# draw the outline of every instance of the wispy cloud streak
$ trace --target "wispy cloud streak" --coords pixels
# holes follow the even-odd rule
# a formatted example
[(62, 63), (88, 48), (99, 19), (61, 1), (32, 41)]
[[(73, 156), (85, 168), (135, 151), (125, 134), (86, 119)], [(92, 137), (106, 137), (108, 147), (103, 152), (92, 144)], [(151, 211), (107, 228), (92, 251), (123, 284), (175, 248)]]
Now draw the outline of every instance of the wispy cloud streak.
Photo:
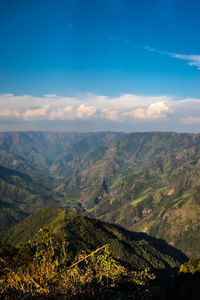
[(122, 39), (121, 37), (117, 36), (112, 36), (114, 37), (109, 37), (108, 36), (109, 40), (117, 41), (127, 46), (129, 46), (133, 48), (139, 49), (157, 54), (158, 55), (168, 56), (169, 57), (186, 61), (187, 64), (191, 66), (194, 66), (198, 68), (199, 71), (200, 69), (200, 55), (196, 54), (185, 54), (173, 53), (167, 50), (162, 50), (156, 49), (150, 45), (142, 45), (136, 44), (129, 40)]
[(191, 55), (179, 54), (173, 53), (169, 55), (171, 56), (171, 57), (179, 59), (184, 60), (186, 61), (188, 65), (193, 66), (199, 67), (198, 68), (200, 71), (200, 55)]

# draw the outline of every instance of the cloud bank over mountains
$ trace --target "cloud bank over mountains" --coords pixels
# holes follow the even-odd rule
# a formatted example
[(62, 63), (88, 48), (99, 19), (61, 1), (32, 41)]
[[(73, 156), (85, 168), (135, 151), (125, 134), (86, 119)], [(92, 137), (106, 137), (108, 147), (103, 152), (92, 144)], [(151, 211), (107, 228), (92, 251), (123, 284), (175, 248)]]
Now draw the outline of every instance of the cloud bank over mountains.
[(178, 100), (172, 97), (164, 96), (146, 96), (130, 94), (122, 94), (117, 97), (111, 97), (91, 94), (87, 94), (77, 97), (64, 97), (53, 95), (45, 95), (41, 97), (36, 97), (29, 95), (25, 95), (1, 94), (0, 99), (1, 106), (0, 113), (0, 118), (1, 124), (5, 121), (22, 121), (26, 122), (47, 120), (45, 121), (86, 121), (107, 121), (121, 124), (125, 123), (129, 124), (156, 123), (159, 131), (159, 125), (163, 122), (175, 122), (181, 124), (200, 124), (200, 99), (188, 98)]

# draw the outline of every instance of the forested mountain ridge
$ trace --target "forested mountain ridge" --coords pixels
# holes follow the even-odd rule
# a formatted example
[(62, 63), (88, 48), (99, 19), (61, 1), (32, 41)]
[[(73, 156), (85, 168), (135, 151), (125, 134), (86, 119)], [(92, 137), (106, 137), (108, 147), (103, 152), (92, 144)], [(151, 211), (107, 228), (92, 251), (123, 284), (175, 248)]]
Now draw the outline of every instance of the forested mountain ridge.
[(115, 258), (132, 267), (138, 269), (151, 268), (154, 270), (165, 269), (171, 272), (170, 269), (176, 268), (182, 263), (187, 261), (187, 257), (180, 251), (169, 245), (162, 240), (151, 237), (144, 233), (137, 233), (129, 231), (117, 225), (107, 223), (94, 219), (79, 215), (74, 212), (61, 208), (48, 208), (44, 208), (34, 213), (7, 231), (0, 234), (1, 241), (16, 246), (38, 238), (38, 231), (45, 226), (49, 227), (50, 233), (57, 234), (61, 231), (65, 233), (69, 247), (67, 248), (68, 254), (75, 257), (76, 253), (84, 250), (87, 251), (92, 251), (105, 244), (109, 244)]

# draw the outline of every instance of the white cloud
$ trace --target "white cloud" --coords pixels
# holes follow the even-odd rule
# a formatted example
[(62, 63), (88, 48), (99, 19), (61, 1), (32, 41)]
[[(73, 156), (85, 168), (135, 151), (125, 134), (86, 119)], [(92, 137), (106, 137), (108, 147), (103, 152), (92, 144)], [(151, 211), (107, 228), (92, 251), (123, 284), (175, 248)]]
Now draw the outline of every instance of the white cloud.
[(49, 98), (56, 98), (58, 96), (54, 94), (47, 94), (45, 95), (44, 96), (44, 97)]
[(186, 61), (188, 65), (192, 66), (196, 66), (200, 71), (200, 55), (198, 54), (191, 54), (185, 55), (187, 54), (170, 53), (169, 51), (162, 51), (152, 48), (154, 47), (148, 46), (137, 46), (149, 52), (153, 52), (159, 55), (170, 56), (170, 57)]
[(171, 56), (171, 57), (179, 59), (184, 60), (186, 61), (188, 65), (193, 66), (199, 67), (198, 68), (200, 71), (200, 55), (189, 55), (179, 54), (173, 53), (169, 55)]
[(186, 61), (188, 65), (192, 66), (196, 66), (200, 71), (200, 55), (198, 54), (184, 54), (172, 53), (166, 50), (167, 51), (162, 51), (152, 48), (154, 47), (148, 46), (135, 45), (135, 47), (138, 47), (143, 49), (149, 52), (154, 52), (154, 53), (159, 55), (170, 56), (170, 57)]
[(75, 114), (74, 110), (72, 106), (65, 106), (67, 107), (55, 109), (50, 112), (50, 116), (49, 119), (52, 120), (73, 120), (75, 118)]
[(188, 125), (195, 124), (200, 124), (200, 117), (196, 117), (188, 116), (190, 117), (182, 118), (179, 120), (184, 124), (190, 124)]
[(2, 109), (1, 111), (0, 109), (0, 118), (6, 119), (13, 118), (19, 118), (20, 116), (19, 112), (15, 110), (6, 109)]
[(42, 119), (46, 117), (47, 111), (49, 107), (49, 105), (43, 105), (42, 107), (34, 109), (35, 108), (27, 110), (22, 114), (22, 118), (25, 120), (37, 120)]
[(152, 103), (149, 107), (145, 108), (138, 108), (134, 110), (124, 113), (123, 115), (125, 118), (128, 117), (138, 120), (148, 121), (151, 120), (165, 119), (169, 113), (170, 114), (173, 113), (173, 110), (168, 107), (167, 105), (162, 102)]
[(119, 121), (121, 120), (119, 112), (120, 111), (114, 110), (103, 109), (101, 112), (100, 116), (102, 119), (106, 119), (115, 121)]
[(88, 106), (84, 104), (81, 104), (80, 106), (76, 108), (76, 115), (78, 118), (85, 119), (92, 118), (95, 114), (97, 110), (98, 109), (94, 106)]
[(112, 41), (116, 41), (120, 42), (120, 43), (133, 48), (143, 49), (143, 50), (154, 53), (154, 54), (168, 56), (170, 57), (179, 59), (184, 60), (186, 61), (188, 65), (192, 66), (196, 66), (200, 71), (200, 55), (196, 54), (190, 54), (188, 55), (184, 54), (172, 53), (167, 50), (161, 50), (153, 48), (151, 45), (146, 45), (136, 44), (134, 43), (130, 40), (125, 40), (119, 36), (108, 36), (108, 39)]
[(81, 104), (81, 105), (77, 107), (67, 106), (55, 109), (55, 108), (51, 111), (50, 115), (50, 119), (53, 120), (65, 120), (84, 119), (90, 119), (94, 117), (95, 117), (97, 111), (96, 107), (92, 106), (88, 106), (84, 104)]
[(9, 93), (3, 95), (6, 95), (4, 96), (10, 97), (15, 96), (13, 94)]
[(12, 112), (8, 109), (4, 109), (0, 110), (0, 117), (3, 118), (8, 118), (12, 116)]

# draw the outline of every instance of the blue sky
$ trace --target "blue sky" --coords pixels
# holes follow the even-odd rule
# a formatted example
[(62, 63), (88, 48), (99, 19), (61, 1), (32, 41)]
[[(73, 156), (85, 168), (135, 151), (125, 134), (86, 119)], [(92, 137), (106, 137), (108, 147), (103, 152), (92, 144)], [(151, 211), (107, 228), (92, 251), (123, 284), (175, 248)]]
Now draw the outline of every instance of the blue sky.
[(142, 0), (138, 1), (130, 0), (64, 0), (0, 0), (0, 130), (23, 130), (27, 129), (60, 130), (124, 130), (128, 131), (145, 130), (199, 131), (200, 119), (200, 22), (199, 18), (200, 2), (196, 0)]

